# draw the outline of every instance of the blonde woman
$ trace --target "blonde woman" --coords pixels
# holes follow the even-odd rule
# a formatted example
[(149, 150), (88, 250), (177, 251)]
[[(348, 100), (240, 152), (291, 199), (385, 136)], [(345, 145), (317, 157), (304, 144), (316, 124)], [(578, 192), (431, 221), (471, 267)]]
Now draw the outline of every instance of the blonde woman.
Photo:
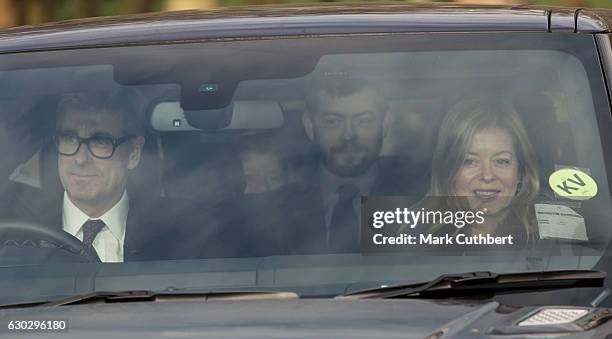
[(531, 206), (539, 191), (539, 181), (537, 163), (533, 149), (524, 126), (515, 110), (508, 104), (497, 100), (477, 98), (462, 101), (454, 105), (442, 123), (433, 157), (431, 186), (427, 196), (419, 205), (427, 210), (450, 211), (468, 210), (484, 212), (484, 223), (473, 223), (460, 229), (452, 225), (441, 224), (430, 226), (429, 232), (462, 233), (469, 235), (485, 234), (498, 235), (513, 234), (516, 244), (523, 246), (537, 239), (537, 228)]

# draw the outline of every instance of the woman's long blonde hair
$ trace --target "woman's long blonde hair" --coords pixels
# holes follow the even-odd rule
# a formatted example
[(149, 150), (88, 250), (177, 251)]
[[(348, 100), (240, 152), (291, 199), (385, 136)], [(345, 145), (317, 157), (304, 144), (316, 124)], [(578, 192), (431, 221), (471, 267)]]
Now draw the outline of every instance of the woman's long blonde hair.
[(452, 107), (443, 122), (439, 132), (436, 147), (433, 155), (431, 185), (427, 197), (448, 197), (446, 208), (459, 208), (462, 204), (455, 198), (454, 181), (475, 135), (482, 130), (493, 127), (501, 129), (509, 133), (513, 140), (518, 162), (520, 180), (516, 193), (504, 215), (503, 221), (513, 216), (524, 228), (528, 240), (535, 230), (529, 204), (537, 197), (539, 190), (539, 175), (536, 157), (525, 128), (518, 114), (510, 104), (499, 100), (480, 98), (473, 98), (460, 101)]

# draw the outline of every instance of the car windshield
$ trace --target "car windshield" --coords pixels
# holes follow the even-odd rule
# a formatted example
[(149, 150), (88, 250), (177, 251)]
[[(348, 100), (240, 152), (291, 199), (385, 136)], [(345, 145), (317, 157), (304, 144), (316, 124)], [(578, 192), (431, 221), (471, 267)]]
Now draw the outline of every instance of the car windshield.
[(297, 37), (43, 51), (0, 55), (0, 225), (1, 303), (58, 298), (91, 291), (162, 290), (267, 290), (295, 292), (302, 296), (330, 296), (382, 285), (429, 280), (444, 274), (478, 271), (509, 272), (590, 269), (605, 255), (612, 232), (609, 221), (612, 214), (607, 169), (610, 159), (610, 113), (601, 69), (592, 35), (503, 33), (461, 34), (411, 34)]

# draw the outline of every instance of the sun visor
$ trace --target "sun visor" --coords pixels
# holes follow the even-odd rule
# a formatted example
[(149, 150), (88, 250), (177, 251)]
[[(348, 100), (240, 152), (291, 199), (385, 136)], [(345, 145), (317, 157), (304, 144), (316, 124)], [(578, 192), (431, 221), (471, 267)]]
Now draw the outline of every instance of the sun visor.
[(235, 101), (227, 107), (222, 109), (204, 110), (190, 110), (186, 111), (182, 109), (178, 101), (168, 101), (158, 103), (153, 109), (150, 120), (152, 129), (159, 132), (180, 131), (196, 131), (229, 130), (271, 129), (283, 127), (284, 119), (283, 112), (278, 102), (274, 101)]

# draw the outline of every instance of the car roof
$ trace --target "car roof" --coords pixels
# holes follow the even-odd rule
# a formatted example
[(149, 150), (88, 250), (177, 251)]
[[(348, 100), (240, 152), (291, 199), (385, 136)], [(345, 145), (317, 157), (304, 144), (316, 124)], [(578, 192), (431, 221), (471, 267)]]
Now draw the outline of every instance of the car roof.
[(404, 32), (576, 32), (580, 33), (609, 32), (612, 25), (612, 10), (530, 6), (492, 6), (440, 4), (369, 4), (352, 3), (346, 4), (275, 5), (269, 6), (234, 7), (202, 11), (183, 11), (72, 20), (35, 26), (25, 26), (0, 30), (0, 53), (40, 50), (91, 47), (214, 39), (224, 39), (311, 35)]

